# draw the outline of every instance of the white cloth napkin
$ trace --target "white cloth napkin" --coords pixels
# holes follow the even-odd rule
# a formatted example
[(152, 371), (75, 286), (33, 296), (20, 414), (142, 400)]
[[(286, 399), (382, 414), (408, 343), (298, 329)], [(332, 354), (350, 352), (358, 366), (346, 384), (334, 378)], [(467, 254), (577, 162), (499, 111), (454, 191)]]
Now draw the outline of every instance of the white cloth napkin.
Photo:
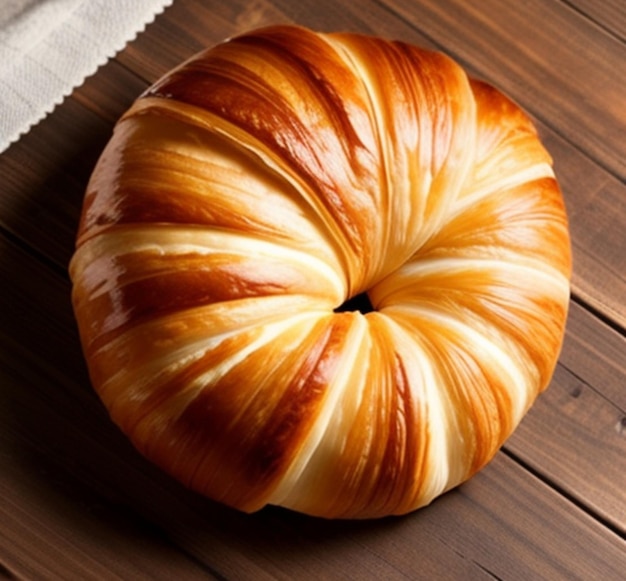
[(161, 13), (174, 0), (0, 0), (0, 153), (46, 115), (100, 66), (119, 51)]

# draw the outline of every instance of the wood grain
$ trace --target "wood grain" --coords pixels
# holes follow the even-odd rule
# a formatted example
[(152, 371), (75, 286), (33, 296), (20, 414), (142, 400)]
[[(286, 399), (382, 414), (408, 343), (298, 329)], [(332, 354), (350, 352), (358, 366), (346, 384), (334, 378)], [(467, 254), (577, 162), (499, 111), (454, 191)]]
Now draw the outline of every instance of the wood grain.
[(626, 230), (623, 225), (626, 218), (626, 183), (615, 178), (587, 157), (571, 144), (545, 126), (539, 125), (544, 143), (555, 160), (555, 170), (565, 197), (572, 239), (574, 269), (572, 285), (574, 294), (582, 301), (623, 329), (626, 329), (626, 310), (623, 303), (626, 292)]
[[(0, 158), (0, 466), (0, 576), (30, 579), (380, 579), (622, 579), (626, 564), (626, 238), (626, 111), (624, 87), (626, 60), (625, 12), (620, 0), (587, 0), (466, 3), (461, 0), (384, 1), (234, 0), (230, 2), (178, 0), (136, 40)], [(532, 113), (554, 162), (568, 207), (574, 253), (573, 300), (560, 362), (552, 383), (493, 462), (469, 482), (409, 517), (369, 522), (328, 522), (270, 508), (253, 515), (243, 515), (187, 492), (141, 458), (109, 420), (88, 382), (71, 309), (67, 271), (86, 181), (116, 119), (151, 82), (196, 51), (254, 26), (292, 21), (322, 30), (351, 30), (401, 39), (446, 51), (471, 71), (503, 88)]]
[(5, 177), (0, 198), (0, 227), (54, 263), (60, 268), (65, 269), (73, 250), (76, 230), (86, 184), (96, 160), (110, 135), (111, 125), (96, 115), (87, 111), (73, 99), (68, 99), (55, 111), (55, 115), (46, 119), (38, 125), (17, 144), (0, 157), (0, 173)]
[(578, 10), (593, 22), (618, 37), (621, 42), (626, 41), (626, 10), (621, 0), (607, 0), (603, 2), (596, 2), (593, 0), (565, 0), (565, 3), (571, 5), (574, 9)]
[[(505, 447), (534, 471), (571, 498), (581, 503), (620, 534), (626, 536), (626, 472), (623, 467), (626, 456), (626, 410), (623, 378), (626, 371), (626, 339), (612, 329), (596, 322), (583, 308), (573, 304), (562, 356), (551, 386), (539, 399)], [(582, 338), (590, 337), (593, 332), (593, 343)], [(560, 462), (553, 462), (557, 456)]]

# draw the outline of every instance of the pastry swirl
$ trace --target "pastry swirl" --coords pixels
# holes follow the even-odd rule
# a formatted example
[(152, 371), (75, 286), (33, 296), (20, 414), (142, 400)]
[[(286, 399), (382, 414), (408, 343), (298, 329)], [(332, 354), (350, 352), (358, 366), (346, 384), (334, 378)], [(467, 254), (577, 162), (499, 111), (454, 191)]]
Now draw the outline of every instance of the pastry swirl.
[[(195, 491), (249, 513), (271, 503), (327, 518), (369, 518), (410, 512), (472, 476), (491, 459), (550, 380), (560, 351), (568, 308), (571, 259), (566, 212), (550, 159), (528, 117), (498, 90), (471, 78), (449, 57), (398, 42), (354, 34), (319, 34), (300, 27), (278, 26), (243, 34), (197, 55), (163, 77), (139, 97), (118, 123), (88, 185), (71, 269), (73, 303), (92, 383), (113, 419), (145, 456)], [(341, 308), (348, 299), (366, 293), (373, 308), (368, 313)]]

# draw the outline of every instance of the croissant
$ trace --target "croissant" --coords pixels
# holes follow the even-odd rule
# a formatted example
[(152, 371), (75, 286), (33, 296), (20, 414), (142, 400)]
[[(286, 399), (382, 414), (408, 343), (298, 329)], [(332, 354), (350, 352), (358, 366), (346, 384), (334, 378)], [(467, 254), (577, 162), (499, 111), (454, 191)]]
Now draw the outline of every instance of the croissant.
[(561, 346), (569, 300), (571, 253), (565, 206), (548, 156), (530, 119), (497, 89), (471, 78), (449, 57), (405, 44), (357, 34), (320, 34), (297, 26), (275, 26), (239, 35), (188, 60), (151, 86), (120, 119), (89, 181), (70, 269), (74, 309), (91, 381), (111, 417), (142, 454), (193, 490), (248, 513), (271, 504), (326, 518), (371, 518), (414, 511), (469, 478), (489, 462), (551, 379)]

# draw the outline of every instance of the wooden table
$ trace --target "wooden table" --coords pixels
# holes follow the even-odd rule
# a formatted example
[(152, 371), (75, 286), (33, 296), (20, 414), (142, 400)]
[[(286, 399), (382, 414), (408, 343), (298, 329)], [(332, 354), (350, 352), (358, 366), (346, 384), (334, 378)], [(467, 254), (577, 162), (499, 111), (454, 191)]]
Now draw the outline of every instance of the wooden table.
[[(0, 158), (0, 576), (34, 579), (446, 579), (626, 579), (626, 164), (626, 8), (622, 0), (358, 0), (179, 0), (138, 38)], [(369, 522), (337, 522), (312, 519), (271, 507), (249, 517), (205, 500), (183, 489), (141, 458), (113, 426), (89, 385), (70, 305), (70, 286), (67, 270), (86, 180), (119, 115), (144, 88), (180, 61), (204, 47), (249, 28), (277, 22), (296, 22), (319, 30), (351, 30), (391, 37), (443, 50), (474, 74), (499, 86), (531, 113), (552, 156), (568, 205), (575, 260), (571, 306), (564, 348), (552, 383), (493, 462), (475, 478), (410, 516)]]

